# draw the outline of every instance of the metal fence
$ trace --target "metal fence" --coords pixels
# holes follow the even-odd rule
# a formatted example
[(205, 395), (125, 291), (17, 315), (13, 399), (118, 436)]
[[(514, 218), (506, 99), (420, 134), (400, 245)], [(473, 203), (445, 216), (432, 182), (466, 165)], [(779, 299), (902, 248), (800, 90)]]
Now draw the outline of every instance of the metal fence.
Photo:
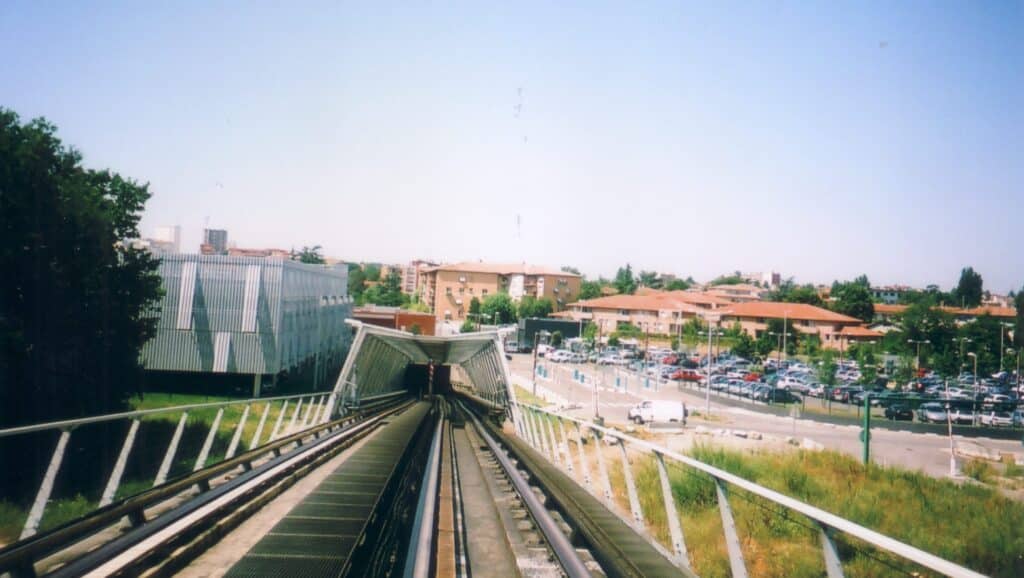
[[(128, 412), (19, 427), (0, 430), (0, 441), (7, 443), (40, 444), (47, 434), (59, 434), (46, 468), (27, 514), (19, 539), (29, 538), (38, 532), (62, 470), (74, 432), (92, 426), (110, 426), (126, 429), (117, 457), (104, 480), (96, 480), (91, 486), (103, 488), (97, 499), (89, 502), (93, 510), (111, 504), (118, 496), (130, 459), (155, 451), (162, 452), (162, 458), (152, 475), (131, 480), (135, 487), (156, 487), (166, 483), (173, 473), (197, 471), (209, 465), (233, 458), (238, 453), (257, 449), (278, 439), (301, 432), (329, 420), (334, 401), (329, 393), (319, 393), (196, 404)], [(170, 421), (176, 424), (165, 448), (148, 447), (133, 453), (142, 429), (157, 423)], [(201, 444), (195, 444), (193, 455), (183, 455), (180, 449), (187, 424), (205, 431)], [(111, 440), (110, 436), (89, 436), (91, 442), (102, 444)], [(37, 476), (37, 472), (16, 472), (22, 476)], [(222, 447), (226, 444), (221, 455), (214, 445)], [(246, 433), (252, 423), (256, 424), (251, 433)], [(81, 488), (76, 488), (76, 492), (89, 493)], [(231, 414), (231, 420), (225, 419), (226, 412)], [(195, 418), (200, 415), (208, 420)], [(9, 463), (5, 468), (14, 469)]]
[[(854, 538), (898, 558), (949, 576), (976, 577), (983, 575), (929, 553), (695, 459), (601, 425), (530, 405), (512, 403), (516, 434), (569, 475), (645, 536), (680, 567), (690, 569), (690, 558), (668, 471), (668, 464), (674, 464), (707, 475), (714, 483), (732, 575), (738, 577), (748, 576), (742, 544), (729, 500), (730, 490), (739, 489), (781, 508), (786, 515), (797, 515), (807, 519), (819, 535), (825, 569), (830, 578), (843, 576), (844, 572), (833, 536), (837, 533)], [(650, 456), (656, 465), (660, 484), (661, 501), (668, 521), (671, 546), (668, 550), (654, 538), (651, 528), (646, 522), (630, 460), (630, 452)], [(629, 512), (622, 512), (615, 503), (610, 471), (614, 464), (601, 447), (619, 447), (622, 478), (629, 504)], [(595, 449), (588, 452), (585, 447), (592, 444)], [(596, 463), (596, 471), (589, 465), (591, 461)]]

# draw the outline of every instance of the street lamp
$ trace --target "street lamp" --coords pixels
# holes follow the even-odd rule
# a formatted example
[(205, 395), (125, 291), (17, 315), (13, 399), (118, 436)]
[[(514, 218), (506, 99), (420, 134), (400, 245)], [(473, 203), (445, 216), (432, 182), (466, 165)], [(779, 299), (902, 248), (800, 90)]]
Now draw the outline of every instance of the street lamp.
[(978, 386), (978, 371), (977, 366), (978, 358), (976, 352), (968, 352), (966, 356), (974, 358), (974, 387), (977, 388)]
[(1016, 362), (1015, 383), (1016, 388), (1019, 392), (1020, 387), (1021, 377), (1021, 359), (1020, 350), (1015, 350), (1011, 348), (1007, 348), (1005, 353), (1015, 354), (1016, 358)]
[(922, 344), (928, 344), (931, 342), (928, 340), (916, 340), (908, 339), (907, 342), (913, 344), (917, 344), (916, 368), (919, 373), (920, 370), (920, 350)]
[(782, 341), (783, 332), (768, 332), (768, 334), (777, 337), (777, 349), (778, 353), (777, 356), (777, 361), (781, 370)]
[(540, 330), (535, 332), (534, 336), (533, 353), (533, 371), (532, 375), (533, 381), (533, 395), (536, 396), (537, 388), (537, 367), (538, 341), (542, 334), (546, 336), (551, 334), (545, 330)]
[(963, 345), (965, 342), (970, 343), (974, 341), (970, 338), (966, 337), (954, 337), (953, 342), (959, 342), (959, 355), (962, 365), (964, 356)]
[(1013, 326), (1013, 324), (1008, 324), (1003, 322), (999, 322), (1000, 334), (1000, 361), (999, 370), (1001, 373), (1004, 369), (1003, 358), (1005, 343), (1004, 338), (1006, 332), (1004, 328)]
[(705, 388), (706, 392), (706, 407), (705, 420), (710, 414), (710, 381), (712, 377), (713, 364), (712, 345), (712, 339), (714, 330), (713, 323), (717, 323), (721, 317), (712, 315), (705, 317), (708, 324), (708, 347), (707, 356), (708, 362), (707, 367)]

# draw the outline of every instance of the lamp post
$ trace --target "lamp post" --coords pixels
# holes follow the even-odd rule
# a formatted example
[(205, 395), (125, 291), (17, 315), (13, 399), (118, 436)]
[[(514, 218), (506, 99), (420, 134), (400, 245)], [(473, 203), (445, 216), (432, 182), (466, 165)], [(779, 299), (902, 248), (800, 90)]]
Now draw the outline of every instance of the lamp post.
[(920, 373), (920, 353), (921, 345), (930, 343), (930, 340), (916, 340), (908, 339), (907, 342), (913, 344), (917, 345), (916, 366), (916, 370)]
[(768, 332), (768, 334), (777, 337), (777, 357), (778, 369), (781, 370), (782, 341), (782, 333), (778, 332)]
[(1003, 357), (1005, 345), (1004, 338), (1006, 332), (1005, 329), (1007, 327), (1011, 327), (1014, 325), (999, 322), (1000, 336), (1000, 361), (999, 370), (1001, 373), (1004, 369), (1004, 355)]
[(713, 323), (717, 323), (719, 321), (719, 317), (710, 315), (706, 318), (708, 325), (708, 346), (707, 357), (708, 361), (705, 386), (706, 407), (705, 420), (710, 414), (710, 381), (712, 377), (713, 364), (712, 347)]
[(963, 346), (965, 342), (969, 343), (973, 341), (971, 338), (965, 337), (957, 337), (952, 339), (959, 344), (959, 356), (961, 364), (963, 363), (963, 359), (964, 355)]
[(1004, 351), (1007, 353), (1014, 354), (1016, 358), (1015, 387), (1019, 392), (1021, 378), (1020, 373), (1021, 359), (1020, 350), (1015, 350), (1011, 348), (1008, 348)]
[(547, 334), (548, 332), (544, 330), (540, 330), (535, 332), (534, 336), (533, 357), (532, 383), (533, 387), (533, 395), (536, 396), (537, 386), (537, 367), (538, 341), (541, 334)]
[(974, 388), (977, 389), (978, 385), (978, 371), (977, 367), (978, 359), (976, 352), (968, 352), (966, 356), (974, 358)]
[[(788, 316), (789, 310), (785, 311), (784, 310), (783, 328), (783, 334), (782, 355), (786, 355), (787, 338), (788, 324)], [(788, 354), (787, 357), (788, 360)]]

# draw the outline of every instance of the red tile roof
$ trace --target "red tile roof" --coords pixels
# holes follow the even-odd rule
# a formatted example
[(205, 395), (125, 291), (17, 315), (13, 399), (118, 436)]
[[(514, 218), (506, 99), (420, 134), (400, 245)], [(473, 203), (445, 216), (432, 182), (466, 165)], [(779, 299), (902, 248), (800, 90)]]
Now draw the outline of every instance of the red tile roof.
[(839, 333), (842, 336), (847, 337), (870, 338), (881, 338), (884, 334), (881, 332), (862, 326), (844, 326)]
[(874, 306), (874, 310), (876, 314), (890, 315), (897, 314), (902, 314), (909, 307), (906, 305), (888, 304), (876, 303)]
[(572, 308), (615, 309), (651, 311), (672, 310), (679, 310), (695, 314), (701, 309), (689, 302), (676, 298), (670, 292), (644, 295), (616, 295), (580, 301), (570, 304)]
[(422, 269), (423, 272), (446, 271), (477, 273), (489, 273), (505, 275), (517, 274), (532, 275), (544, 275), (570, 277), (580, 277), (580, 275), (546, 267), (530, 265), (522, 263), (514, 264), (499, 264), (476, 262), (460, 262), (462, 263), (444, 264), (432, 267), (426, 267)]
[(861, 324), (861, 320), (808, 304), (781, 302), (754, 301), (734, 304), (721, 312), (722, 316), (754, 318), (771, 318), (800, 320), (855, 324)]

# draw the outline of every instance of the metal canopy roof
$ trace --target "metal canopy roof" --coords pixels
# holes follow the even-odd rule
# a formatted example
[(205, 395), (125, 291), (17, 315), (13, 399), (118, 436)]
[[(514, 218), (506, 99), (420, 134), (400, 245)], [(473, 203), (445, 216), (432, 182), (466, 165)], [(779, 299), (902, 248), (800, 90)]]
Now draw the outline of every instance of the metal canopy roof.
[(490, 331), (449, 336), (424, 336), (367, 324), (353, 320), (347, 322), (356, 329), (356, 335), (334, 390), (332, 403), (338, 401), (353, 402), (406, 389), (405, 372), (409, 364), (436, 364), (459, 365), (472, 382), (467, 384), (479, 396), (495, 404), (507, 406), (509, 399), (515, 399), (509, 387), (510, 379), (498, 332)]

